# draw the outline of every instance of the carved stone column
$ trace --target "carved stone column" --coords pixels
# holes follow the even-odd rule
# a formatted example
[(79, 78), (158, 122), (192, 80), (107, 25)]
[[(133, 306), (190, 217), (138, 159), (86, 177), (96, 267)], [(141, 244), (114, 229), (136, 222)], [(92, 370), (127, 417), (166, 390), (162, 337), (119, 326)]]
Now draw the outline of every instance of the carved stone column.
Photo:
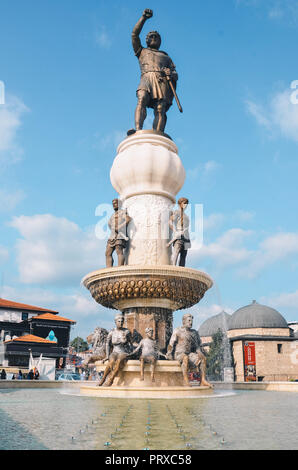
[(172, 310), (163, 308), (149, 307), (137, 307), (133, 308), (124, 309), (123, 312), (125, 319), (126, 326), (134, 336), (138, 332), (143, 337), (145, 337), (145, 329), (149, 327), (153, 328), (154, 334), (154, 338), (157, 340), (160, 350), (165, 352), (173, 330), (173, 314)]
[(129, 242), (126, 252), (127, 265), (166, 265), (171, 264), (171, 254), (170, 249), (167, 245), (170, 237), (169, 228), (169, 218), (175, 202), (176, 195), (183, 185), (185, 178), (185, 171), (179, 156), (177, 147), (171, 139), (164, 134), (153, 131), (138, 131), (119, 144), (110, 175), (112, 185), (119, 194), (123, 204), (132, 220), (128, 227)]

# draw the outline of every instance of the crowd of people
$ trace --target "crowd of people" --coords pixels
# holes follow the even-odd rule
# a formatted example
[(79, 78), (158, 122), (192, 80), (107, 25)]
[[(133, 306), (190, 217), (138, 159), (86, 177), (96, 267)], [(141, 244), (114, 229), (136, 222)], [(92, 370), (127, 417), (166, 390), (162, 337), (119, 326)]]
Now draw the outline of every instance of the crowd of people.
[[(38, 369), (36, 368), (29, 370), (28, 374), (23, 373), (20, 369), (18, 372), (19, 373), (13, 373), (11, 380), (38, 380), (40, 375)], [(6, 369), (2, 369), (0, 377), (1, 380), (6, 380), (7, 378), (7, 374), (5, 370)]]

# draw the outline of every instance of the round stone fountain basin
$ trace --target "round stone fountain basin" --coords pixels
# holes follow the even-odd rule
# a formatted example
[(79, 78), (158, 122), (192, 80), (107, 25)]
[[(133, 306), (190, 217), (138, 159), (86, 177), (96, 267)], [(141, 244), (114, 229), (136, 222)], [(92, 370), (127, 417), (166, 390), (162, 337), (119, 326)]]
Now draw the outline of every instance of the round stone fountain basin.
[(205, 273), (191, 268), (167, 265), (147, 266), (134, 266), (124, 266), (101, 269), (90, 273), (83, 278), (82, 282), (89, 291), (96, 302), (106, 307), (121, 310), (132, 307), (156, 307), (176, 310), (188, 308), (194, 305), (200, 301), (208, 289), (212, 287), (213, 283), (212, 279)]
[[(107, 386), (85, 385), (80, 388), (80, 392), (83, 394), (101, 397), (130, 398), (191, 398), (213, 393), (213, 388), (206, 386), (185, 386), (183, 383), (183, 377), (180, 365), (178, 361), (157, 361), (155, 369), (155, 382), (151, 381), (150, 365), (145, 363), (144, 372), (144, 380), (141, 380), (140, 373), (140, 362), (137, 360), (129, 360), (119, 374), (114, 380), (113, 385), (108, 387)], [(96, 366), (97, 372), (104, 372), (106, 365), (97, 361)]]

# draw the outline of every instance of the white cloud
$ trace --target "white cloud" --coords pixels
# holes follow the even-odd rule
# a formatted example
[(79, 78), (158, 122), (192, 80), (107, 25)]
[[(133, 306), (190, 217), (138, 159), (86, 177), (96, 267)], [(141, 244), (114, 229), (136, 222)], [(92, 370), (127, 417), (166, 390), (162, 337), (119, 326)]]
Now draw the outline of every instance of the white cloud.
[(268, 18), (273, 21), (281, 21), (285, 22), (289, 25), (297, 25), (298, 19), (298, 5), (297, 0), (234, 0), (237, 7), (243, 6), (248, 7), (252, 7), (259, 10), (263, 9), (264, 15)]
[(234, 228), (225, 232), (224, 234), (217, 238), (215, 242), (204, 245), (201, 249), (197, 250), (197, 256), (200, 260), (206, 258), (213, 261), (218, 268), (222, 269), (228, 266), (233, 266), (248, 260), (252, 253), (252, 252), (243, 246), (244, 241), (254, 232), (248, 231), (238, 228)]
[[(290, 232), (282, 232), (271, 235), (262, 240), (253, 248), (248, 247), (256, 236), (257, 234), (253, 231), (240, 228), (234, 228), (224, 231), (223, 234), (210, 243), (204, 243), (202, 248), (193, 241), (191, 251), (191, 259), (193, 267), (198, 263), (211, 265), (208, 269), (214, 269), (220, 271), (228, 268), (235, 269), (238, 276), (250, 279), (256, 278), (260, 273), (274, 264), (287, 262), (292, 264), (295, 268), (298, 258), (298, 233)], [(210, 229), (216, 227), (217, 221), (223, 220), (219, 214), (214, 214), (207, 218), (207, 227)], [(249, 213), (240, 214), (244, 221), (249, 220), (253, 216)]]
[(111, 47), (112, 41), (110, 37), (106, 31), (106, 27), (102, 26), (95, 32), (95, 41), (98, 46), (102, 48), (107, 49)]
[(0, 190), (0, 212), (8, 212), (14, 209), (25, 197), (25, 193), (21, 190), (11, 191), (9, 192), (5, 190), (1, 189)]
[(239, 221), (240, 222), (247, 222), (252, 220), (255, 216), (255, 212), (253, 211), (251, 211), (237, 210), (234, 215), (235, 219)]
[(249, 113), (255, 118), (257, 123), (262, 127), (263, 127), (273, 135), (279, 134), (298, 143), (298, 104), (294, 104), (291, 99), (293, 91), (289, 84), (289, 89), (276, 93), (271, 99), (266, 108), (259, 104), (250, 101), (246, 101), (246, 107)]
[(277, 309), (280, 308), (288, 308), (296, 310), (297, 314), (297, 321), (298, 319), (298, 289), (297, 291), (289, 293), (283, 293), (269, 297), (263, 297), (261, 300), (264, 304), (269, 305)]
[(204, 231), (208, 231), (220, 227), (225, 219), (225, 218), (224, 214), (218, 213), (213, 213), (215, 214), (211, 214), (208, 216), (204, 216), (203, 222), (204, 226)]
[(223, 223), (227, 221), (239, 224), (239, 223), (243, 223), (250, 222), (255, 216), (255, 212), (251, 211), (237, 210), (232, 213), (228, 214), (218, 213), (214, 213), (204, 217), (203, 222), (204, 229), (204, 233), (218, 228), (223, 225)]
[(196, 307), (198, 311), (199, 324), (201, 325), (206, 319), (216, 315), (224, 311), (229, 314), (231, 314), (235, 311), (231, 309), (231, 308), (227, 306), (223, 308), (223, 306), (215, 303), (212, 303), (214, 304), (201, 306), (199, 305)]
[[(7, 261), (8, 257), (9, 257), (9, 253), (7, 249), (4, 247), (0, 245), (0, 263), (4, 263), (3, 262)], [(0, 267), (1, 269), (1, 264)]]
[(99, 133), (95, 133), (96, 142), (94, 146), (94, 148), (102, 150), (104, 150), (109, 147), (111, 147), (116, 148), (120, 143), (126, 136), (126, 132), (118, 130), (116, 130), (104, 136), (103, 136)]
[(220, 168), (221, 165), (215, 161), (211, 160), (206, 162), (205, 162), (203, 167), (203, 171), (207, 174), (215, 171)]
[(298, 105), (292, 103), (291, 98), (292, 90), (289, 89), (277, 94), (272, 100), (271, 104), (272, 114), (272, 122), (278, 127), (280, 131), (284, 136), (297, 142), (298, 142)]
[(251, 256), (246, 266), (242, 267), (239, 273), (249, 278), (254, 278), (262, 271), (275, 263), (287, 260), (292, 259), (292, 256), (298, 255), (298, 233), (286, 233), (282, 232), (268, 237), (263, 241), (260, 244), (257, 250)]
[(20, 277), (20, 281), (27, 284), (79, 285), (82, 277), (89, 272), (101, 268), (104, 263), (104, 252), (103, 241), (96, 239), (94, 229), (83, 230), (76, 224), (65, 218), (59, 218), (49, 214), (14, 217), (9, 225), (17, 229), (23, 238), (18, 240), (16, 245), (17, 253), (17, 259)]
[(272, 126), (271, 120), (266, 116), (266, 112), (264, 108), (260, 105), (256, 103), (249, 100), (246, 100), (245, 102), (247, 110), (256, 120), (259, 125), (264, 127), (268, 130), (270, 130)]
[(196, 179), (199, 177), (202, 179), (206, 179), (213, 175), (217, 170), (221, 168), (221, 164), (213, 160), (210, 160), (200, 164), (193, 168), (187, 170), (187, 177), (192, 179)]
[(0, 105), (0, 163), (3, 164), (13, 163), (19, 160), (22, 154), (22, 149), (17, 141), (17, 133), (21, 126), (22, 125), (21, 118), (24, 113), (28, 111), (28, 109), (22, 101), (16, 97), (11, 95), (6, 95), (6, 102), (4, 105)]

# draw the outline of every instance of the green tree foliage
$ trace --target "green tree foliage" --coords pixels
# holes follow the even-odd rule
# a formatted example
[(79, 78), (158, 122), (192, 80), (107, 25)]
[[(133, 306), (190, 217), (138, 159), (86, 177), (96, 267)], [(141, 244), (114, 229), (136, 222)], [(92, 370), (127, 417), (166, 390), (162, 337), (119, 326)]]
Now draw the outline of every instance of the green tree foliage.
[(223, 340), (223, 332), (219, 329), (212, 337), (212, 343), (210, 344), (210, 348), (207, 354), (207, 375), (209, 379), (214, 380), (223, 380), (224, 357)]
[(86, 351), (88, 348), (88, 344), (84, 339), (80, 337), (77, 337), (71, 341), (70, 346), (72, 347), (78, 352)]

